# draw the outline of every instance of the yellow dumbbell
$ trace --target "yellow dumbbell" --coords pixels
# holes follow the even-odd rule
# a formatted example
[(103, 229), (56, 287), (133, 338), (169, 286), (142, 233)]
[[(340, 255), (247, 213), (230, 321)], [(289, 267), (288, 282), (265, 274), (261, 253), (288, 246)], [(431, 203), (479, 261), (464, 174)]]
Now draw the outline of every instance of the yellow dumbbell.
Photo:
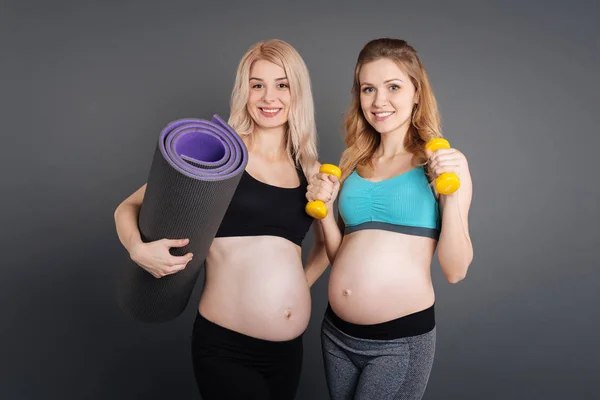
[[(451, 194), (458, 190), (460, 186), (460, 180), (458, 176), (454, 173), (446, 172), (441, 174), (436, 178), (435, 183), (436, 189), (438, 193), (445, 195)], [(442, 138), (434, 138), (427, 143), (425, 147), (428, 150), (435, 151), (438, 149), (446, 149), (450, 148), (450, 144), (446, 139)]]
[[(305, 208), (306, 213), (312, 217), (316, 219), (322, 219), (326, 217), (328, 213), (328, 210), (323, 201), (319, 200), (313, 200), (315, 201), (308, 202)], [(341, 179), (341, 170), (336, 165), (330, 164), (322, 164), (319, 170), (320, 173), (324, 173), (335, 176), (339, 179)]]

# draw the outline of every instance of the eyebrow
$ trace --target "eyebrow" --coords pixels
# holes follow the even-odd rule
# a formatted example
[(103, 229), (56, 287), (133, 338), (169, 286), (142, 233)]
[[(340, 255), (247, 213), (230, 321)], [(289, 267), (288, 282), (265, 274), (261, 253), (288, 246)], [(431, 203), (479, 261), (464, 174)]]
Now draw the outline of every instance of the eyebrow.
[[(386, 84), (390, 82), (397, 81), (404, 83), (404, 81), (400, 79), (396, 78), (392, 79), (391, 79), (384, 81), (384, 84)], [(373, 85), (367, 82), (363, 82), (362, 84), (361, 82), (361, 86), (366, 85), (371, 85), (371, 86)]]
[[(254, 80), (263, 81), (263, 79), (258, 78), (254, 77), (250, 77), (249, 81), (250, 80)], [(282, 78), (277, 78), (276, 81), (285, 80), (289, 79), (286, 77), (280, 77)]]

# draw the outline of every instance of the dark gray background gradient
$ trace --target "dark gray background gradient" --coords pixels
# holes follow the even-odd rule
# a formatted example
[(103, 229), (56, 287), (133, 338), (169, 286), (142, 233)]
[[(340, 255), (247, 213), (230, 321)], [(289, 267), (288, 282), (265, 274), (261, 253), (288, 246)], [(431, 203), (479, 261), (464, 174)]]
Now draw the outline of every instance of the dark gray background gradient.
[[(256, 41), (276, 37), (291, 42), (303, 56), (312, 74), (322, 162), (337, 162), (342, 149), (341, 116), (348, 104), (353, 68), (360, 47), (370, 39), (383, 36), (405, 38), (418, 49), (432, 81), (442, 114), (444, 133), (469, 158), (474, 184), (474, 198), (470, 217), (475, 256), (467, 278), (457, 285), (446, 284), (436, 261), (432, 268), (437, 295), (438, 347), (426, 399), (591, 399), (597, 396), (599, 304), (600, 299), (598, 150), (600, 146), (598, 118), (600, 99), (600, 15), (597, 1), (345, 1), (264, 2), (140, 1), (4, 1), (0, 3), (1, 220), (2, 270), (0, 296), (1, 357), (0, 399), (197, 399), (189, 349), (190, 333), (201, 283), (184, 315), (171, 323), (151, 326), (131, 321), (117, 309), (112, 297), (115, 272), (126, 255), (115, 234), (113, 212), (117, 204), (145, 181), (159, 130), (168, 122), (181, 117), (209, 118), (215, 112), (227, 118), (229, 97), (239, 57)], [(313, 288), (313, 316), (305, 337), (305, 357), (298, 399), (327, 399), (320, 349), (319, 328), (325, 306), (328, 271)]]

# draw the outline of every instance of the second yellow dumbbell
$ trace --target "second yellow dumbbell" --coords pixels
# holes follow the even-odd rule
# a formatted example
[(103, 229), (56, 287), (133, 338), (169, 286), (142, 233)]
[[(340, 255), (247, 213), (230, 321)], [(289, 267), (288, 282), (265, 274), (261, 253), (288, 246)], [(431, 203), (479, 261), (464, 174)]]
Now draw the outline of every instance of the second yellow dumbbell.
[[(315, 200), (307, 203), (305, 210), (307, 214), (316, 219), (322, 219), (326, 217), (329, 211), (323, 201), (319, 200)], [(340, 168), (335, 165), (331, 164), (322, 164), (319, 170), (320, 173), (324, 173), (335, 176), (339, 179), (341, 179), (341, 172)]]
[[(445, 195), (451, 194), (458, 190), (460, 186), (460, 180), (458, 176), (454, 173), (446, 172), (441, 174), (436, 178), (435, 182), (435, 186), (438, 193)], [(446, 149), (450, 148), (450, 144), (446, 139), (442, 138), (436, 138), (431, 140), (426, 144), (425, 148), (428, 150), (435, 151), (438, 149)]]

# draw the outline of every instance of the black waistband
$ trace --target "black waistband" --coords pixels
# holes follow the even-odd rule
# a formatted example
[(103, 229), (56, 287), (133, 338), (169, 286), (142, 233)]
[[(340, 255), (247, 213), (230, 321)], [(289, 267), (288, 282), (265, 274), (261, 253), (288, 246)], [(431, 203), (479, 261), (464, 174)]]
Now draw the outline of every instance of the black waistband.
[(266, 355), (271, 354), (286, 354), (299, 346), (302, 346), (303, 334), (289, 340), (279, 341), (274, 341), (262, 339), (246, 335), (242, 333), (228, 329), (209, 320), (197, 311), (193, 329), (193, 336), (199, 341), (207, 343), (210, 342), (213, 346), (220, 347), (224, 347), (230, 350), (238, 350), (246, 354), (251, 353), (262, 354)]
[(378, 340), (389, 340), (429, 333), (435, 326), (435, 318), (434, 305), (424, 310), (420, 311), (389, 321), (377, 324), (363, 325), (356, 324), (345, 321), (335, 314), (329, 303), (325, 314), (333, 325), (341, 331), (350, 336), (358, 338)]

